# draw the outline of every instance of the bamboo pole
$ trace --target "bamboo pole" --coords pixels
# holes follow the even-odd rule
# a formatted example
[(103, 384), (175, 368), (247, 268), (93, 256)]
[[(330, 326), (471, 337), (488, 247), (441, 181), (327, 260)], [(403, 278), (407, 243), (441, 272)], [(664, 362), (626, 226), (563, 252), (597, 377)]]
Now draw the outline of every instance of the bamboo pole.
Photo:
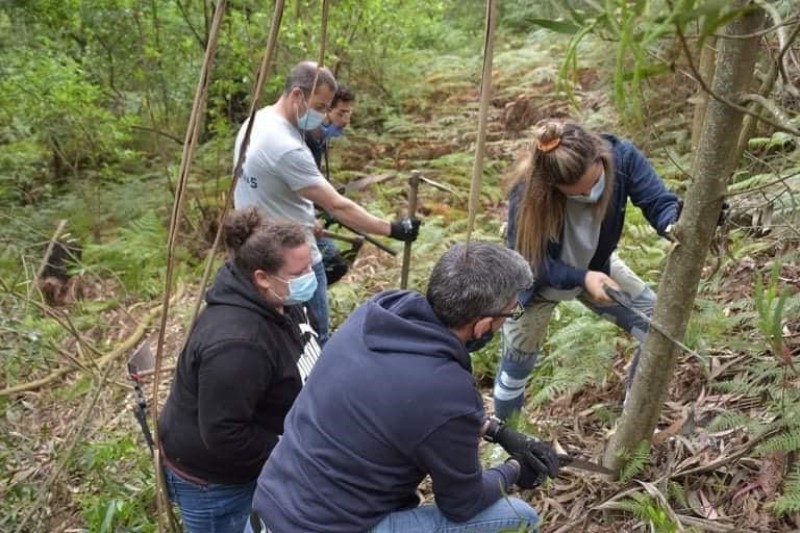
[(207, 255), (204, 271), (188, 331), (191, 331), (199, 313), (202, 304), (206, 286), (209, 280), (214, 258), (219, 247), (225, 217), (231, 206), (231, 199), (234, 193), (237, 181), (245, 160), (259, 101), (260, 101), (267, 74), (273, 62), (284, 6), (284, 0), (277, 0), (276, 2), (265, 52), (257, 76), (256, 82), (253, 91), (247, 124), (239, 151), (238, 158), (233, 169), (231, 183), (218, 222), (218, 227), (213, 244)]
[[(162, 363), (175, 259), (175, 246), (183, 210), (187, 181), (202, 122), (202, 114), (207, 98), (211, 71), (216, 50), (217, 36), (228, 0), (220, 0), (217, 4), (209, 33), (204, 59), (201, 69), (189, 122), (187, 128), (171, 217), (167, 248), (168, 255), (162, 311), (156, 352), (151, 407), (151, 420), (157, 425), (158, 413), (160, 375)], [(154, 463), (156, 478), (156, 492), (158, 527), (159, 532), (164, 531), (164, 512), (170, 507), (164, 488), (164, 481), (160, 461), (158, 432), (156, 430), (153, 434), (155, 444)], [(170, 528), (174, 524), (170, 521)]]
[(479, 116), (475, 155), (470, 190), (468, 213), (467, 242), (470, 240), (479, 205), (484, 166), (485, 147), (488, 111), (492, 90), (492, 74), (494, 39), (497, 15), (496, 4), (494, 0), (487, 0), (486, 7), (486, 15), (482, 77), (479, 110)]

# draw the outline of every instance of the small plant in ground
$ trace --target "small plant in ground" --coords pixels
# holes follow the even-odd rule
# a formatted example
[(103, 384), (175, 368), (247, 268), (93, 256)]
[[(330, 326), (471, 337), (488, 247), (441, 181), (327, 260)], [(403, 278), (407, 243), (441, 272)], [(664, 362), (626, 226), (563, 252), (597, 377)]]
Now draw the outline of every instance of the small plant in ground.
[(619, 508), (632, 513), (640, 520), (650, 525), (652, 531), (659, 533), (675, 533), (681, 530), (680, 526), (671, 519), (669, 514), (659, 503), (655, 498), (641, 492), (636, 492), (629, 497), (619, 502)]
[[(728, 380), (712, 383), (713, 387), (718, 390), (755, 399), (762, 405), (757, 413), (728, 410), (717, 416), (710, 426), (714, 431), (732, 428), (742, 428), (755, 436), (767, 435), (754, 452), (768, 462), (771, 453), (782, 457), (800, 451), (800, 394), (797, 387), (798, 382), (791, 360), (786, 357), (783, 333), (783, 325), (786, 317), (796, 316), (800, 303), (800, 293), (790, 297), (788, 290), (781, 290), (779, 271), (783, 261), (776, 257), (768, 282), (757, 273), (753, 297), (756, 314), (756, 327), (765, 341), (768, 354), (754, 356), (745, 369)], [(782, 494), (771, 503), (772, 510), (779, 515), (800, 510), (800, 485), (798, 471), (794, 470), (784, 480)]]
[(624, 452), (623, 455), (625, 457), (624, 466), (619, 476), (619, 481), (625, 483), (631, 480), (642, 472), (649, 463), (650, 459), (650, 447), (648, 442), (642, 441), (633, 452)]
[(83, 478), (80, 505), (89, 531), (101, 533), (121, 531), (151, 532), (156, 530), (156, 525), (151, 519), (156, 515), (153, 505), (155, 495), (152, 463), (143, 444), (139, 441), (133, 429), (128, 432), (108, 435), (101, 441), (89, 443), (75, 465), (80, 468), (80, 474)]

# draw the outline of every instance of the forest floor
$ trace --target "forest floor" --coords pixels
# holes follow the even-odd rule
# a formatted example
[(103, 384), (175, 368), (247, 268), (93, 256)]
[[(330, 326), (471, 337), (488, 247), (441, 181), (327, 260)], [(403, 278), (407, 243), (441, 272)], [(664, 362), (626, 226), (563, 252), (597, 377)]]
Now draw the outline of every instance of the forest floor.
[[(756, 277), (768, 280), (775, 270), (775, 286), (789, 293), (789, 309), (796, 310), (800, 285), (797, 235), (776, 230), (757, 238), (740, 226), (740, 236), (718, 263), (711, 257), (698, 301), (689, 344), (701, 353), (701, 361), (684, 354), (675, 373), (650, 456), (639, 459), (623, 481), (610, 481), (592, 473), (566, 468), (558, 479), (525, 494), (542, 516), (542, 532), (699, 531), (790, 531), (800, 529), (800, 515), (791, 512), (778, 517), (772, 507), (795, 460), (794, 453), (760, 447), (775, 433), (773, 421), (788, 415), (781, 406), (795, 405), (800, 378), (790, 363), (800, 352), (800, 319), (796, 312), (781, 323), (783, 353), (774, 354), (758, 326)], [(0, 481), (0, 499), (5, 499), (0, 529), (12, 531), (28, 513), (31, 519), (23, 531), (125, 531), (151, 528), (155, 514), (151, 465), (131, 410), (135, 400), (123, 365), (126, 357), (142, 340), (155, 347), (159, 301), (121, 300), (109, 305), (107, 295), (119, 290), (114, 279), (88, 279), (82, 306), (96, 303), (95, 323), (60, 345), (53, 365), (81, 367), (4, 404), (7, 436), (0, 446), (5, 473)], [(400, 176), (358, 194), (356, 199), (375, 212), (400, 213), (405, 207), (403, 175), (414, 168), (458, 191), (455, 196), (433, 189), (423, 190), (420, 211), (427, 220), (415, 249), (411, 285), (419, 289), (439, 252), (463, 235), (477, 110), (477, 94), (468, 74), (475, 63), (449, 68), (446, 57), (420, 62), (420, 83), (403, 91), (401, 117), (381, 125), (380, 135), (359, 128), (358, 117), (346, 139), (334, 146), (334, 180), (390, 172)], [(539, 118), (570, 113), (593, 127), (612, 130), (620, 127), (606, 96), (608, 87), (596, 69), (583, 68), (574, 84), (574, 108), (556, 88), (551, 50), (532, 47), (502, 51), (496, 62), (496, 93), (490, 114), (487, 151), (488, 161), (478, 236), (499, 240), (504, 218), (502, 175), (528, 141), (531, 127)], [(582, 360), (559, 355), (545, 360), (542, 380), (574, 372), (583, 376), (577, 386), (555, 388), (545, 401), (530, 401), (522, 423), (580, 457), (598, 461), (622, 407), (624, 380), (632, 342), (614, 329), (598, 333), (609, 338), (601, 369), (578, 368)], [(330, 292), (335, 322), (340, 322), (354, 306), (375, 291), (396, 286), (399, 261), (366, 244), (349, 275)], [(673, 144), (668, 132), (687, 127), (683, 114), (677, 117), (678, 81), (654, 89), (650, 113), (653, 125), (629, 133), (672, 182), (680, 172), (662, 147)], [(178, 288), (169, 318), (164, 349), (166, 369), (174, 365), (196, 297), (198, 280), (190, 279)], [(657, 282), (665, 251), (653, 231), (639, 233), (640, 220), (619, 253), (635, 255), (648, 282)], [(476, 356), (475, 370), (491, 410), (491, 373), (497, 357), (496, 343)], [(169, 371), (160, 384), (162, 402), (169, 390)], [(71, 311), (66, 307), (55, 314), (66, 323)], [(106, 347), (99, 354), (85, 353), (90, 345)], [(534, 398), (541, 380), (534, 379), (530, 393)], [(150, 399), (151, 383), (147, 378), (144, 392)], [(147, 515), (148, 520), (135, 520), (134, 513)], [(43, 370), (28, 380), (48, 375)]]

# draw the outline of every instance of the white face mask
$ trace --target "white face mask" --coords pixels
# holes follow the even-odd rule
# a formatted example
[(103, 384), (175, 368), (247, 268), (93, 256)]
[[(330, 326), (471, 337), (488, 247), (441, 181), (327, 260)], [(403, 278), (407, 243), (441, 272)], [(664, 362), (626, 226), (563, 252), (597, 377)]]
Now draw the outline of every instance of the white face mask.
[(597, 203), (603, 194), (605, 187), (605, 171), (603, 171), (598, 180), (591, 190), (588, 195), (566, 195), (568, 199), (583, 203)]

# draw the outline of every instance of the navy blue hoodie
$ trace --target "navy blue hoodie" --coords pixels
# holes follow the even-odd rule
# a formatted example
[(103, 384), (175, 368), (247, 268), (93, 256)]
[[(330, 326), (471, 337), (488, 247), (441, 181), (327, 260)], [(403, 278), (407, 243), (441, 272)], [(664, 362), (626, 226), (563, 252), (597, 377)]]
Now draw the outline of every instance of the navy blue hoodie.
[[(658, 175), (642, 153), (630, 141), (617, 139), (614, 135), (604, 134), (603, 139), (607, 141), (612, 154), (615, 181), (613, 194), (602, 223), (596, 252), (590, 262), (588, 270), (601, 271), (609, 275), (611, 255), (618, 245), (622, 233), (628, 198), (641, 209), (652, 227), (663, 236), (667, 227), (678, 219), (678, 197), (666, 188)], [(577, 268), (561, 261), (561, 241), (549, 243), (543, 267), (536, 271), (534, 285), (519, 295), (520, 302), (527, 307), (541, 289), (545, 287), (568, 289), (583, 286), (587, 269)], [(525, 183), (519, 183), (510, 191), (509, 200), (507, 246), (516, 250), (517, 216), (525, 191)]]
[(254, 508), (273, 532), (352, 532), (369, 530), (389, 513), (418, 504), (414, 491), (427, 474), (431, 475), (437, 506), (451, 521), (466, 521), (499, 499), (518, 478), (517, 468), (510, 464), (485, 470), (480, 465), (478, 451), (481, 429), (485, 416), (481, 398), (472, 375), (469, 355), (461, 341), (437, 319), (424, 297), (414, 292), (388, 291), (374, 297), (354, 312), (325, 346), (320, 359), (286, 419), (285, 432), (262, 471), (254, 499)]

